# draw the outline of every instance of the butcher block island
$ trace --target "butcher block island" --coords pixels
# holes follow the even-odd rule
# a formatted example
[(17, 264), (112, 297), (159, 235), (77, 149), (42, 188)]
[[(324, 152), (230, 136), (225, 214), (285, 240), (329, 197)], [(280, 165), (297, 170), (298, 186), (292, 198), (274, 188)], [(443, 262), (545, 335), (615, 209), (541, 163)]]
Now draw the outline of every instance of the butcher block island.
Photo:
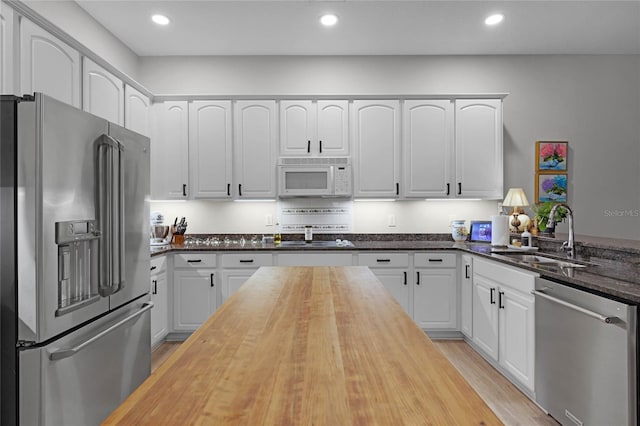
[(403, 310), (367, 267), (262, 267), (106, 420), (104, 424), (299, 425), (492, 425), (501, 423), (479, 396)]

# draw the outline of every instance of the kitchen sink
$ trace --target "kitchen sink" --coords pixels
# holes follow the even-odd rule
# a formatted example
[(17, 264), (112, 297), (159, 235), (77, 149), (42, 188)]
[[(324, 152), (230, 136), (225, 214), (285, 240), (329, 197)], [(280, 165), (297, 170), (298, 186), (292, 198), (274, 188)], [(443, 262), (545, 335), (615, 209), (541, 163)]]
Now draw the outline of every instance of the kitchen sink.
[(579, 260), (565, 258), (565, 259), (548, 256), (520, 253), (504, 252), (499, 255), (503, 255), (525, 263), (540, 265), (544, 265), (555, 266), (563, 268), (581, 268), (593, 265), (591, 263)]

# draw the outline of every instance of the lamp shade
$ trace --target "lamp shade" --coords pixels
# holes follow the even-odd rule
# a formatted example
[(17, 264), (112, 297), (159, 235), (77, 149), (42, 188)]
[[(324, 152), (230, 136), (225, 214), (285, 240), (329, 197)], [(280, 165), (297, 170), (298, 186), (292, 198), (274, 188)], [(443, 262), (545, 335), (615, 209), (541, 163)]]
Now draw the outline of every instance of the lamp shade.
[(512, 207), (525, 206), (529, 206), (529, 203), (523, 189), (521, 188), (510, 188), (502, 204), (503, 206)]

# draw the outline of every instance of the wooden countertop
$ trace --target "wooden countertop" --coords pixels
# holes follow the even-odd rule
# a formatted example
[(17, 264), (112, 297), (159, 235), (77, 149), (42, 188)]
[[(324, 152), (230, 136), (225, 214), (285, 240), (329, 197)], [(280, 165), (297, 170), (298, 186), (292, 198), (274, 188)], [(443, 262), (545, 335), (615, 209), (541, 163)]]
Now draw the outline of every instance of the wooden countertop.
[(396, 302), (367, 267), (262, 267), (106, 420), (103, 424), (302, 425), (491, 425), (502, 424), (465, 380)]

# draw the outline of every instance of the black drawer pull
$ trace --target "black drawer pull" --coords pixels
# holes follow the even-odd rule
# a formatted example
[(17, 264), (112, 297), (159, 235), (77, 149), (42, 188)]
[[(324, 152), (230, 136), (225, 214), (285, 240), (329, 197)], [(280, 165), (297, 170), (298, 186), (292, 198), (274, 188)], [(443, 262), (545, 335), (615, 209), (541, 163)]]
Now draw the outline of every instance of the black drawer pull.
[(186, 261), (189, 263), (200, 263), (203, 261), (200, 259), (190, 259)]
[(158, 268), (156, 266), (152, 266), (150, 269), (150, 271), (152, 271)]
[(503, 300), (504, 292), (499, 292), (499, 309), (504, 309), (505, 307), (503, 303)]
[(242, 196), (242, 184), (239, 184), (239, 196)]
[(242, 263), (252, 263), (255, 261), (252, 259), (240, 259), (239, 262)]
[(311, 142), (309, 139), (308, 142), (307, 152), (310, 153), (310, 148)]
[(152, 283), (153, 281), (154, 288), (152, 292), (153, 295), (157, 294), (157, 280), (153, 280)]
[(441, 258), (429, 258), (428, 261), (431, 262), (443, 262), (443, 259)]
[(214, 275), (212, 272), (210, 275), (210, 279), (211, 287), (214, 287), (215, 283), (214, 285)]
[(322, 142), (320, 139), (319, 144), (319, 153), (322, 153)]
[(446, 188), (446, 194), (447, 196), (450, 195), (450, 183), (447, 183), (446, 186), (447, 190)]
[(417, 276), (417, 280), (416, 285), (420, 285), (420, 272), (418, 272), (420, 271), (416, 272)]
[(187, 196), (186, 189), (187, 185), (185, 184), (183, 184), (183, 196), (187, 197), (185, 196)]
[(491, 304), (495, 304), (495, 288), (491, 288), (490, 291), (490, 302)]
[(462, 185), (460, 181), (458, 184), (458, 195), (461, 195), (462, 193)]
[(469, 267), (471, 266), (467, 264), (466, 266), (465, 264), (465, 278), (468, 279), (470, 278), (469, 271)]
[(376, 259), (377, 262), (382, 263), (387, 263), (391, 261), (391, 259)]
[(399, 195), (399, 183), (396, 183), (396, 195)]
[(230, 190), (231, 185), (229, 182), (227, 185), (227, 196), (230, 196), (231, 195)]
[(405, 271), (403, 272), (404, 276), (404, 280), (403, 284), (406, 285), (407, 285), (407, 272)]

